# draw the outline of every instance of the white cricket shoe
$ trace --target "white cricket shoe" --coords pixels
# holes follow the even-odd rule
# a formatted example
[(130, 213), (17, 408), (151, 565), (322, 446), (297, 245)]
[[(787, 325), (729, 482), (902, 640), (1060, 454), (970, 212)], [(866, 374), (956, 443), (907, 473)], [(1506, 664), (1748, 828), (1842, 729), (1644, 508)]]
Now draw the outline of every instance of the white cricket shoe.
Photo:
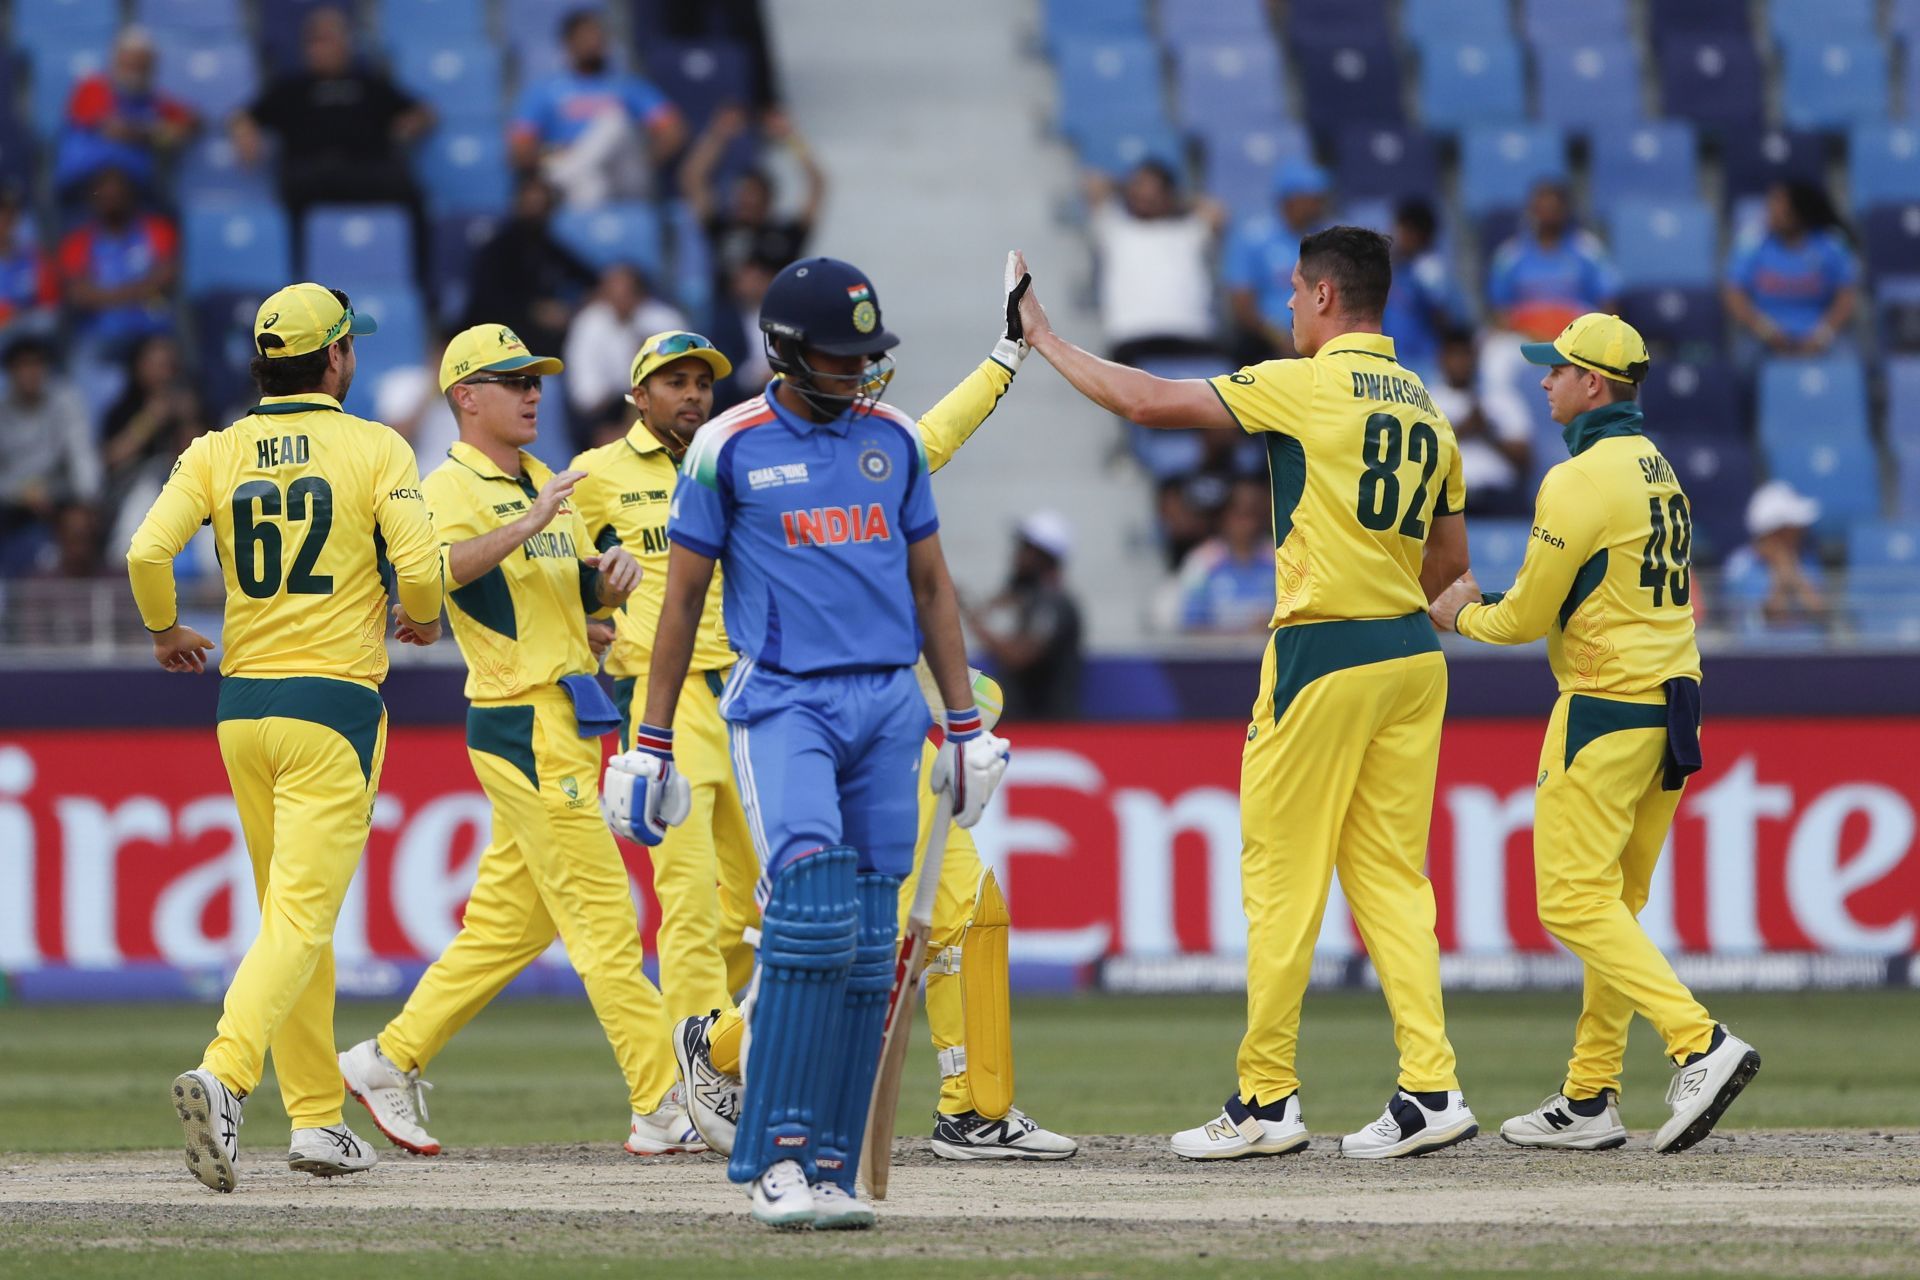
[(673, 1045), (683, 1084), (687, 1111), (694, 1126), (710, 1150), (722, 1155), (731, 1155), (742, 1105), (741, 1082), (719, 1071), (712, 1063), (708, 1033), (719, 1015), (717, 1011), (707, 1016), (689, 1016), (674, 1027)]
[(1678, 1068), (1666, 1096), (1673, 1113), (1657, 1132), (1653, 1149), (1662, 1152), (1678, 1152), (1691, 1147), (1707, 1136), (1732, 1102), (1760, 1070), (1761, 1060), (1755, 1048), (1718, 1025), (1707, 1051), (1694, 1055)]
[(376, 1039), (368, 1039), (337, 1055), (343, 1080), (348, 1093), (366, 1107), (377, 1129), (396, 1146), (416, 1155), (431, 1156), (441, 1153), (441, 1143), (422, 1127), (428, 1116), (424, 1093), (433, 1086), (421, 1079), (418, 1070), (402, 1071), (380, 1050)]
[(1246, 1106), (1237, 1092), (1228, 1099), (1221, 1115), (1204, 1126), (1175, 1133), (1171, 1141), (1173, 1153), (1189, 1160), (1203, 1160), (1285, 1155), (1297, 1152), (1310, 1145), (1297, 1090), (1279, 1103), (1263, 1105), (1258, 1115)]
[(1591, 1151), (1616, 1149), (1627, 1142), (1627, 1131), (1619, 1116), (1616, 1094), (1611, 1088), (1602, 1092), (1604, 1107), (1597, 1115), (1583, 1116), (1574, 1111), (1569, 1099), (1562, 1093), (1551, 1095), (1531, 1112), (1510, 1118), (1501, 1125), (1500, 1134), (1506, 1142), (1525, 1147)]
[(677, 1081), (654, 1111), (648, 1114), (632, 1113), (630, 1132), (623, 1148), (632, 1156), (649, 1156), (705, 1152), (709, 1148), (688, 1117), (681, 1086)]
[(778, 1228), (802, 1228), (810, 1225), (816, 1214), (814, 1192), (808, 1183), (802, 1166), (795, 1160), (782, 1160), (765, 1170), (751, 1185), (751, 1213), (755, 1221)]
[(935, 1112), (936, 1125), (931, 1138), (931, 1149), (938, 1157), (953, 1160), (1011, 1159), (1016, 1160), (1057, 1160), (1069, 1158), (1079, 1150), (1077, 1141), (1043, 1128), (1018, 1108), (1010, 1108), (1006, 1116), (996, 1119), (987, 1117), (974, 1110), (952, 1115)]
[(814, 1214), (811, 1225), (813, 1230), (859, 1230), (871, 1228), (875, 1221), (875, 1212), (871, 1204), (847, 1192), (836, 1182), (824, 1180), (811, 1185), (814, 1208)]
[(1404, 1089), (1394, 1094), (1379, 1120), (1357, 1132), (1341, 1138), (1340, 1154), (1354, 1158), (1379, 1159), (1419, 1155), (1439, 1150), (1477, 1135), (1477, 1120), (1465, 1103), (1461, 1091), (1448, 1091), (1443, 1107), (1430, 1109)]
[(230, 1091), (215, 1075), (201, 1067), (177, 1076), (172, 1085), (172, 1101), (183, 1130), (186, 1163), (190, 1172), (207, 1187), (220, 1192), (232, 1192), (236, 1184), (235, 1164), (239, 1157), (237, 1130), (243, 1122), (243, 1097)]
[(288, 1162), (290, 1169), (320, 1177), (333, 1177), (365, 1171), (378, 1163), (377, 1153), (372, 1146), (364, 1142), (344, 1124), (330, 1127), (296, 1129), (292, 1131)]

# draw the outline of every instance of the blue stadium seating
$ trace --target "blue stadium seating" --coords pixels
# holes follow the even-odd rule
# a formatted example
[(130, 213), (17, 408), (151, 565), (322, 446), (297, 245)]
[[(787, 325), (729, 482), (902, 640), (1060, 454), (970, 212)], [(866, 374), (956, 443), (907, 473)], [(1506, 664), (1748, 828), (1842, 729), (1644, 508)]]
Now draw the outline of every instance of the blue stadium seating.
[(1834, 40), (1871, 41), (1877, 37), (1875, 17), (1877, 0), (1770, 0), (1768, 16), (1771, 34), (1778, 46), (1787, 47), (1808, 42), (1821, 42)]
[(120, 19), (120, 0), (14, 0), (10, 28), (14, 46), (33, 52), (41, 41), (51, 39), (64, 44), (85, 36), (106, 45), (110, 44)]
[(1543, 121), (1600, 137), (1642, 117), (1641, 96), (1642, 69), (1638, 47), (1623, 37), (1572, 44), (1562, 36), (1534, 44), (1535, 80), (1538, 87), (1538, 115)]
[(1062, 51), (1058, 63), (1060, 128), (1069, 138), (1077, 138), (1097, 126), (1122, 120), (1136, 124), (1163, 118), (1159, 47), (1147, 39), (1077, 43)]
[(1311, 146), (1302, 127), (1288, 123), (1259, 129), (1210, 131), (1201, 136), (1208, 192), (1225, 205), (1237, 221), (1272, 210), (1273, 175), (1280, 165), (1288, 160), (1313, 158)]
[(500, 16), (503, 30), (510, 44), (524, 40), (557, 39), (562, 21), (571, 13), (583, 7), (578, 0), (501, 0)]
[(1659, 77), (1666, 115), (1686, 119), (1724, 136), (1761, 127), (1764, 117), (1762, 66), (1750, 36), (1743, 32), (1735, 35), (1674, 35), (1661, 42), (1658, 59)]
[(1869, 431), (1866, 383), (1861, 361), (1852, 356), (1830, 356), (1819, 358), (1772, 359), (1761, 364), (1758, 382), (1758, 437), (1764, 446), (1814, 440), (1825, 442), (1854, 441), (1866, 445)]
[(1630, 130), (1608, 129), (1597, 131), (1590, 140), (1591, 186), (1596, 195), (1609, 200), (1621, 197), (1641, 197), (1659, 199), (1694, 199), (1698, 193), (1697, 137), (1693, 128), (1683, 121), (1644, 125)]
[(1903, 118), (1910, 120), (1920, 119), (1920, 36), (1909, 36), (1904, 41), (1904, 78), (1899, 90), (1900, 99), (1895, 111)]
[(1826, 139), (1815, 133), (1774, 129), (1730, 133), (1719, 141), (1726, 197), (1730, 200), (1763, 193), (1775, 182), (1823, 182), (1825, 175)]
[(1852, 202), (1855, 209), (1866, 209), (1881, 204), (1920, 199), (1920, 126), (1876, 124), (1859, 127), (1852, 132), (1849, 145)]
[[(321, 9), (332, 9), (352, 18), (354, 6), (347, 0), (272, 0), (272, 20), (261, 24), (259, 35), (268, 75), (298, 68), (302, 59), (302, 28), (311, 15)], [(475, 32), (471, 37), (478, 40), (482, 33)]]
[(190, 306), (191, 326), (199, 367), (199, 385), (209, 410), (218, 421), (227, 421), (226, 411), (252, 401), (253, 390), (248, 368), (254, 352), (251, 343), (252, 326), (259, 306), (269, 289), (284, 283), (284, 277), (271, 286), (238, 290), (216, 290), (194, 299)]
[(429, 268), (434, 310), (443, 322), (443, 328), (453, 329), (464, 315), (469, 294), (471, 264), (476, 251), (489, 240), (498, 228), (502, 219), (498, 213), (445, 214), (434, 221), (431, 240)]
[(1762, 448), (1769, 476), (1789, 481), (1797, 490), (1821, 503), (1821, 513), (1813, 528), (1820, 540), (1832, 542), (1844, 537), (1849, 525), (1861, 519), (1878, 519), (1882, 514), (1877, 454), (1867, 440), (1846, 438), (1826, 439), (1809, 435), (1790, 441), (1765, 441)]
[[(1083, 166), (1111, 176), (1123, 175), (1145, 160), (1159, 160), (1179, 176), (1184, 170), (1184, 144), (1179, 133), (1164, 119), (1141, 120), (1123, 118), (1098, 123), (1082, 130), (1076, 149)], [(1237, 178), (1250, 184), (1267, 182), (1265, 171), (1226, 176), (1231, 180)]]
[(1725, 35), (1730, 34), (1748, 35), (1750, 30), (1747, 0), (1661, 0), (1658, 18), (1659, 30), (1695, 34)]
[(1160, 0), (1158, 7), (1158, 24), (1161, 39), (1176, 50), (1189, 43), (1247, 42), (1263, 41), (1271, 45), (1273, 37), (1262, 0)]
[(1518, 43), (1509, 35), (1440, 41), (1422, 46), (1419, 100), (1420, 113), (1427, 128), (1444, 133), (1475, 125), (1502, 124), (1524, 120), (1527, 114), (1524, 67)]
[(745, 48), (734, 41), (647, 41), (643, 48), (646, 74), (678, 107), (694, 129), (702, 128), (715, 112), (725, 105), (744, 105), (750, 102), (755, 90), (750, 59)]
[(384, 290), (411, 279), (412, 235), (406, 212), (399, 207), (375, 205), (320, 205), (310, 210), (305, 218), (306, 275), (352, 292), (370, 288)]
[(1609, 246), (1625, 287), (1673, 285), (1710, 286), (1717, 282), (1720, 257), (1717, 251), (1716, 220), (1707, 206), (1699, 200), (1659, 201), (1629, 198), (1613, 202), (1607, 214)]
[(1511, 37), (1513, 29), (1508, 0), (1402, 0), (1401, 29), (1404, 36), (1418, 46), (1465, 40), (1476, 42), (1490, 39)]
[(474, 125), (444, 123), (423, 142), (417, 154), (416, 172), (431, 207), (440, 213), (497, 211), (505, 207), (510, 197), (510, 174), (501, 130), (486, 124)]
[(1744, 384), (1735, 367), (1723, 360), (1655, 359), (1642, 386), (1641, 402), (1650, 429), (1658, 440), (1707, 438), (1744, 439), (1748, 419)]
[(1539, 180), (1566, 177), (1565, 139), (1551, 126), (1534, 124), (1503, 127), (1481, 127), (1467, 130), (1462, 137), (1460, 185), (1462, 200), (1469, 214), (1480, 215), (1494, 210), (1518, 208)]
[(1830, 40), (1788, 46), (1785, 51), (1782, 90), (1784, 120), (1789, 127), (1836, 132), (1889, 118), (1888, 55), (1884, 46), (1873, 40), (1844, 41)]
[[(396, 35), (409, 31), (458, 32), (468, 37), (486, 35), (486, 0), (379, 0), (377, 7), (379, 28), (383, 36), (391, 45)], [(529, 38), (532, 33), (514, 32), (514, 42)]]
[(1044, 38), (1048, 49), (1056, 58), (1071, 45), (1090, 40), (1106, 41), (1147, 37), (1146, 0), (1046, 0), (1043, 18)]
[(666, 230), (674, 251), (671, 266), (671, 276), (664, 288), (688, 316), (697, 318), (692, 323), (704, 326), (706, 316), (710, 314), (715, 273), (715, 264), (704, 226), (688, 200), (670, 201), (666, 207)]
[(158, 33), (194, 32), (206, 34), (240, 36), (246, 31), (246, 24), (239, 0), (135, 0), (133, 17), (136, 22)]
[(1621, 298), (1621, 314), (1650, 344), (1685, 350), (1701, 349), (1718, 350), (1724, 347), (1726, 328), (1721, 292), (1717, 284), (1691, 287), (1649, 287), (1624, 289)]
[(1893, 276), (1920, 277), (1920, 200), (1895, 204), (1882, 204), (1868, 210), (1860, 221), (1864, 242), (1867, 272), (1874, 281)]
[(1278, 53), (1271, 40), (1249, 45), (1188, 44), (1179, 48), (1175, 62), (1174, 93), (1174, 119), (1191, 134), (1227, 122), (1251, 127), (1275, 124), (1285, 117), (1285, 84)]
[(1892, 36), (1911, 42), (1920, 37), (1920, 0), (1892, 0), (1888, 21), (1888, 33)]
[(1862, 521), (1850, 526), (1846, 537), (1848, 572), (1845, 600), (1858, 634), (1867, 639), (1920, 643), (1920, 520), (1909, 518), (1903, 521)]
[(217, 131), (204, 134), (186, 147), (174, 177), (175, 188), (199, 203), (222, 199), (243, 202), (267, 202), (275, 198), (270, 165), (265, 163), (251, 168), (242, 166), (232, 143), (224, 132)]
[(97, 32), (81, 31), (41, 35), (29, 49), (31, 64), (31, 84), (29, 118), (35, 131), (43, 138), (56, 137), (64, 122), (67, 107), (75, 82), (103, 70), (111, 42), (110, 33), (103, 41)]
[(10, 120), (0, 124), (0, 182), (17, 189), (27, 188), (35, 171), (38, 149), (36, 141), (31, 132), (16, 122)]
[(1310, 130), (1323, 139), (1336, 135), (1342, 129), (1355, 124), (1401, 124), (1405, 118), (1402, 106), (1402, 75), (1393, 45), (1377, 28), (1371, 35), (1364, 31), (1352, 38), (1322, 38), (1317, 27), (1313, 36), (1295, 36), (1292, 42), (1296, 72)]
[(200, 115), (207, 128), (218, 131), (227, 117), (253, 100), (259, 89), (256, 52), (239, 38), (219, 39), (209, 36), (190, 43), (171, 32), (161, 45), (155, 74), (159, 89), (180, 99)]
[(428, 327), (424, 308), (410, 285), (402, 284), (387, 290), (351, 291), (355, 310), (373, 317), (378, 327), (376, 334), (355, 344), (357, 372), (345, 406), (349, 412), (372, 416), (379, 380), (391, 370), (420, 364), (427, 359)]
[(653, 276), (659, 274), (663, 263), (663, 237), (659, 213), (649, 204), (623, 203), (596, 209), (564, 209), (554, 216), (552, 228), (556, 237), (597, 270), (622, 261), (634, 263)]
[(1385, 0), (1293, 0), (1288, 7), (1287, 35), (1290, 42), (1353, 43), (1378, 38), (1391, 29)]
[(431, 32), (431, 40), (412, 35), (394, 50), (394, 72), (399, 83), (430, 105), (443, 120), (472, 122), (500, 120), (503, 91), (502, 56), (496, 47), (473, 38), (455, 43)]
[(1886, 426), (1888, 440), (1898, 449), (1920, 449), (1920, 356), (1902, 356), (1887, 361), (1888, 400)]
[(210, 204), (190, 204), (183, 210), (184, 288), (188, 296), (198, 296), (218, 290), (258, 290), (264, 293), (283, 286), (292, 275), (290, 238), (287, 217), (278, 204), (225, 202)]
[(1662, 444), (1663, 452), (1673, 466), (1690, 501), (1694, 520), (1693, 563), (1714, 565), (1746, 541), (1744, 517), (1746, 506), (1756, 484), (1756, 468), (1753, 447), (1743, 440), (1704, 436), (1690, 436)]
[(1522, 0), (1522, 27), (1526, 40), (1537, 45), (1549, 39), (1565, 39), (1570, 32), (1578, 32), (1585, 38), (1596, 40), (1627, 39), (1629, 35), (1627, 0)]
[(1338, 190), (1349, 198), (1398, 198), (1412, 194), (1431, 198), (1440, 188), (1440, 159), (1437, 141), (1423, 131), (1387, 126), (1360, 126), (1343, 131), (1338, 139), (1335, 164)]
[(1504, 591), (1511, 588), (1523, 561), (1531, 538), (1531, 520), (1489, 517), (1468, 519), (1469, 554), (1474, 578), (1488, 591)]

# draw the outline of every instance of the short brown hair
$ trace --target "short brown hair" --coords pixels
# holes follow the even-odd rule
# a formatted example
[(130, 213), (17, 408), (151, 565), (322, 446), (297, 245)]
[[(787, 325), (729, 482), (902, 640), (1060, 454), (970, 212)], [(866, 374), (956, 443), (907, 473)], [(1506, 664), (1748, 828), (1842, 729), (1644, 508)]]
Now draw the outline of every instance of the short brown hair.
[[(319, 391), (328, 369), (328, 346), (299, 356), (272, 358), (257, 354), (250, 362), (250, 374), (262, 396), (280, 396)], [(344, 337), (336, 343), (351, 343), (351, 337)]]
[(1302, 238), (1299, 251), (1299, 270), (1308, 285), (1331, 279), (1340, 296), (1342, 312), (1351, 318), (1376, 322), (1383, 314), (1392, 281), (1392, 270), (1389, 238), (1368, 228), (1338, 224)]

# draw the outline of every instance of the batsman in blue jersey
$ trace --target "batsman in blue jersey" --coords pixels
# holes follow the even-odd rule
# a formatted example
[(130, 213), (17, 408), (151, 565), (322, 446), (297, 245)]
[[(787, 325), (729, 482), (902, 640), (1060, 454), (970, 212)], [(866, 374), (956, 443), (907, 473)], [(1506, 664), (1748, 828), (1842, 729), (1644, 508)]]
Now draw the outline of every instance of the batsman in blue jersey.
[(1006, 767), (1007, 744), (984, 730), (974, 704), (955, 597), (941, 550), (927, 460), (913, 419), (877, 401), (892, 374), (891, 347), (871, 282), (852, 264), (818, 256), (789, 265), (768, 288), (760, 320), (775, 377), (764, 393), (702, 427), (686, 457), (671, 509), (669, 565), (642, 726), (608, 768), (603, 804), (614, 829), (650, 845), (688, 813), (688, 789), (672, 765), (674, 716), (712, 571), (721, 563), (726, 631), (741, 655), (719, 706), (730, 727), (734, 771), (762, 868), (756, 971), (746, 1008), (745, 1095), (728, 1176), (751, 1187), (754, 1218), (776, 1226), (867, 1227), (874, 1215), (854, 1186), (894, 969), (899, 885), (914, 863), (921, 747), (931, 723), (912, 668), (923, 649), (946, 706), (946, 741), (929, 782), (952, 797), (955, 823), (975, 823)]

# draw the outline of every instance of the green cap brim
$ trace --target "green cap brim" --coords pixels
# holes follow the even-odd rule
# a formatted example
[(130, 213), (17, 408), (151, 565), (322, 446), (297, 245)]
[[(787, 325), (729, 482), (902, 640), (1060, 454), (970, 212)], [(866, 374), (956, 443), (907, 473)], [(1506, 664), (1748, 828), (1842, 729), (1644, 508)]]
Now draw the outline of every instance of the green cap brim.
[(377, 331), (377, 324), (372, 316), (356, 311), (352, 315), (352, 319), (347, 332), (354, 336), (359, 336), (371, 334)]
[(541, 376), (551, 376), (563, 372), (564, 364), (559, 358), (530, 356), (515, 357), (481, 366), (476, 372), (512, 372), (525, 371)]
[(1553, 343), (1549, 342), (1523, 343), (1520, 348), (1524, 359), (1529, 362), (1538, 365), (1550, 366), (1575, 363)]

